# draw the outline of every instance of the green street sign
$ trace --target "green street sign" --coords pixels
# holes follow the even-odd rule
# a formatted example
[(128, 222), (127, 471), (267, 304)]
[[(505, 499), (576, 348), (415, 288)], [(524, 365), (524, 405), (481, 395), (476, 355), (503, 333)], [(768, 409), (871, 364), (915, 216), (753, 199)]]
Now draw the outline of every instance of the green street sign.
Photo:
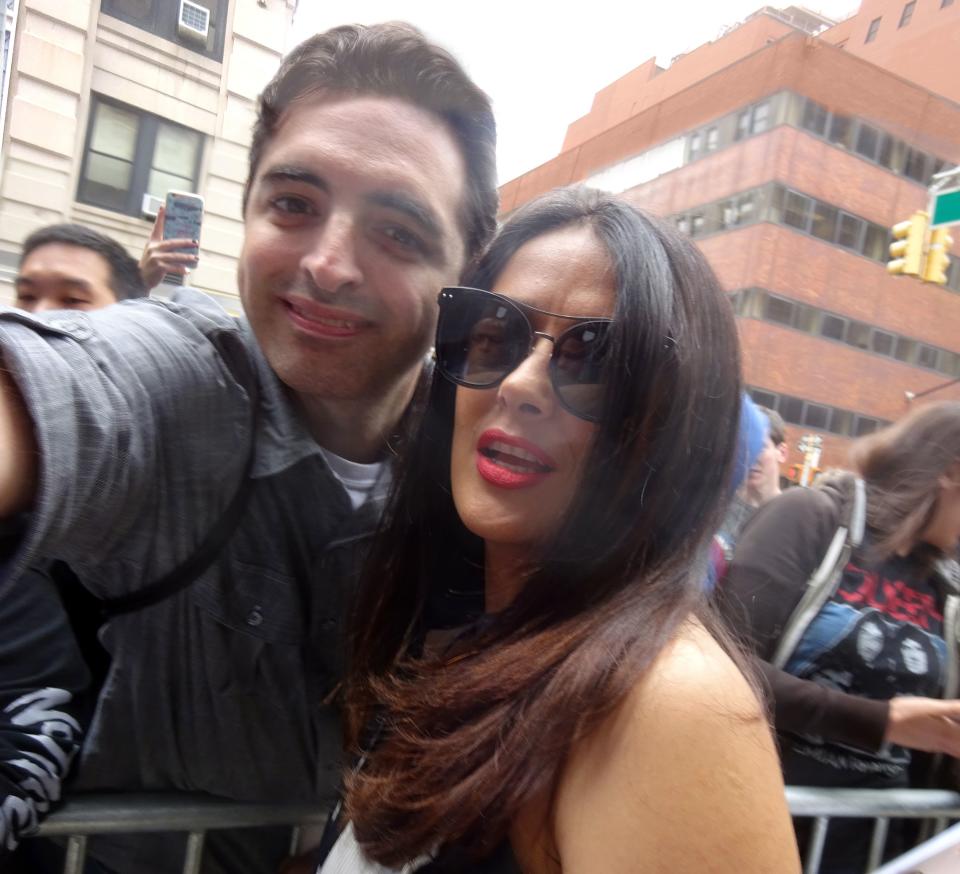
[(960, 187), (949, 190), (937, 192), (933, 195), (932, 216), (930, 224), (930, 228), (939, 226), (960, 223)]

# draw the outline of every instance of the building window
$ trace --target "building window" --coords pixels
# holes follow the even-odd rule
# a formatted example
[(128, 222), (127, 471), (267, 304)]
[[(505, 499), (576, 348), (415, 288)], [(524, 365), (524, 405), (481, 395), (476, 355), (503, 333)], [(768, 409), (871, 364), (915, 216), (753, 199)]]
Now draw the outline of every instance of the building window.
[(798, 398), (787, 396), (781, 396), (779, 404), (778, 411), (786, 422), (792, 424), (803, 425), (803, 412), (804, 402)]
[(824, 315), (821, 324), (820, 332), (822, 336), (839, 341), (843, 341), (846, 325), (846, 321), (839, 317), (831, 315)]
[(707, 152), (715, 151), (718, 147), (718, 127), (711, 127), (706, 132), (705, 147)]
[(807, 231), (808, 217), (813, 201), (804, 195), (794, 191), (787, 191), (784, 208), (783, 219), (784, 224), (802, 230)]
[(768, 294), (764, 310), (764, 319), (773, 322), (789, 326), (791, 326), (793, 322), (795, 307), (791, 301)]
[(143, 194), (150, 194), (162, 199), (170, 189), (196, 191), (203, 137), (200, 133), (138, 110), (95, 97), (92, 105), (77, 200), (128, 215), (140, 216)]
[(881, 21), (881, 17), (873, 19), (870, 23), (865, 40), (865, 43), (870, 43), (875, 39), (878, 33)]
[(916, 0), (911, 0), (904, 5), (898, 27), (901, 28), (909, 24), (913, 14), (916, 4)]
[(830, 142), (848, 149), (852, 146), (853, 123), (851, 118), (847, 116), (833, 114), (831, 117), (827, 137)]
[(734, 139), (738, 141), (746, 138), (751, 135), (760, 133), (770, 129), (770, 105), (768, 101), (764, 101), (742, 111), (737, 115), (736, 128)]
[[(218, 61), (222, 60), (228, 0), (187, 0), (187, 5), (183, 6), (183, 19), (190, 27), (181, 27), (181, 0), (102, 0), (101, 11), (105, 14), (119, 19), (158, 36)], [(206, 24), (206, 34), (201, 33)]]
[(819, 201), (814, 201), (813, 215), (810, 232), (814, 236), (829, 242), (833, 242), (837, 228), (838, 209)]
[(858, 154), (872, 161), (876, 161), (879, 146), (880, 138), (879, 132), (874, 128), (864, 123), (859, 123), (857, 133), (854, 145), (854, 151)]
[(694, 132), (689, 137), (689, 160), (693, 160), (697, 157), (701, 147), (701, 136), (700, 132)]
[(953, 5), (954, 0), (941, 0), (940, 7), (941, 9)]
[(841, 213), (838, 222), (838, 229), (836, 238), (836, 242), (840, 245), (846, 248), (859, 251), (860, 250), (863, 233), (865, 225), (864, 221), (856, 217), (846, 213)]
[(757, 404), (766, 408), (775, 410), (777, 406), (777, 395), (759, 389), (755, 389), (750, 392), (752, 400)]
[(893, 349), (895, 340), (894, 335), (877, 329), (873, 333), (871, 341), (872, 350), (879, 354), (890, 357), (893, 355)]
[(935, 370), (939, 369), (939, 350), (925, 344), (919, 344), (917, 351), (917, 364), (923, 367)]
[(805, 426), (826, 431), (829, 419), (830, 409), (829, 407), (809, 402), (805, 404), (804, 415), (804, 424)]
[(930, 175), (931, 165), (931, 158), (926, 153), (916, 149), (908, 148), (905, 154), (902, 174), (907, 177), (924, 185), (926, 185)]
[(806, 99), (801, 120), (801, 126), (805, 129), (821, 137), (826, 133), (829, 116), (829, 112), (822, 106), (810, 100)]

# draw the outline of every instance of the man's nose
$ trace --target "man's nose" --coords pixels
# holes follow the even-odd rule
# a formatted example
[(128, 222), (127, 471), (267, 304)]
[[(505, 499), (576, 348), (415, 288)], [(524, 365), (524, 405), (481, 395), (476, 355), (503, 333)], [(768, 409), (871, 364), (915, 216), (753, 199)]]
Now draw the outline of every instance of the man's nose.
[(359, 259), (356, 221), (348, 214), (332, 213), (318, 230), (309, 249), (302, 258), (301, 265), (319, 289), (332, 293), (360, 283), (363, 277)]

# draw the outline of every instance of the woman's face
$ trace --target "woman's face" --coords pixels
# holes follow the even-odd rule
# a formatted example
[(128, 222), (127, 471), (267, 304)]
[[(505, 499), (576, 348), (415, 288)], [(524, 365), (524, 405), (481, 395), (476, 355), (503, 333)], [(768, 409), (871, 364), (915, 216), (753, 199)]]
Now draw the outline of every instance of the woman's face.
[(921, 538), (947, 553), (953, 553), (960, 541), (960, 467), (954, 465), (948, 473), (941, 478), (939, 494), (934, 509), (933, 517)]
[[(552, 533), (580, 483), (580, 471), (598, 426), (566, 411), (558, 401), (549, 376), (548, 365), (554, 344), (544, 338), (537, 338), (532, 353), (494, 389), (457, 388), (451, 464), (452, 492), (457, 511), (467, 528), (490, 544), (530, 547), (542, 542)], [(608, 257), (590, 229), (573, 227), (541, 235), (522, 246), (507, 264), (491, 290), (543, 310), (566, 315), (611, 318), (614, 309), (615, 285)], [(528, 311), (533, 330), (557, 337), (574, 323)]]

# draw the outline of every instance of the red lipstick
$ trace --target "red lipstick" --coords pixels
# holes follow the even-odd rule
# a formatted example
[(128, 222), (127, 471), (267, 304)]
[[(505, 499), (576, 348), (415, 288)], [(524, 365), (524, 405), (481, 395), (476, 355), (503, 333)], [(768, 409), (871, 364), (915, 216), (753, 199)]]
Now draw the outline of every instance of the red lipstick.
[(556, 462), (541, 448), (527, 440), (507, 434), (499, 429), (488, 429), (481, 434), (477, 446), (477, 470), (483, 479), (501, 488), (513, 489), (533, 486), (544, 480), (556, 467)]

